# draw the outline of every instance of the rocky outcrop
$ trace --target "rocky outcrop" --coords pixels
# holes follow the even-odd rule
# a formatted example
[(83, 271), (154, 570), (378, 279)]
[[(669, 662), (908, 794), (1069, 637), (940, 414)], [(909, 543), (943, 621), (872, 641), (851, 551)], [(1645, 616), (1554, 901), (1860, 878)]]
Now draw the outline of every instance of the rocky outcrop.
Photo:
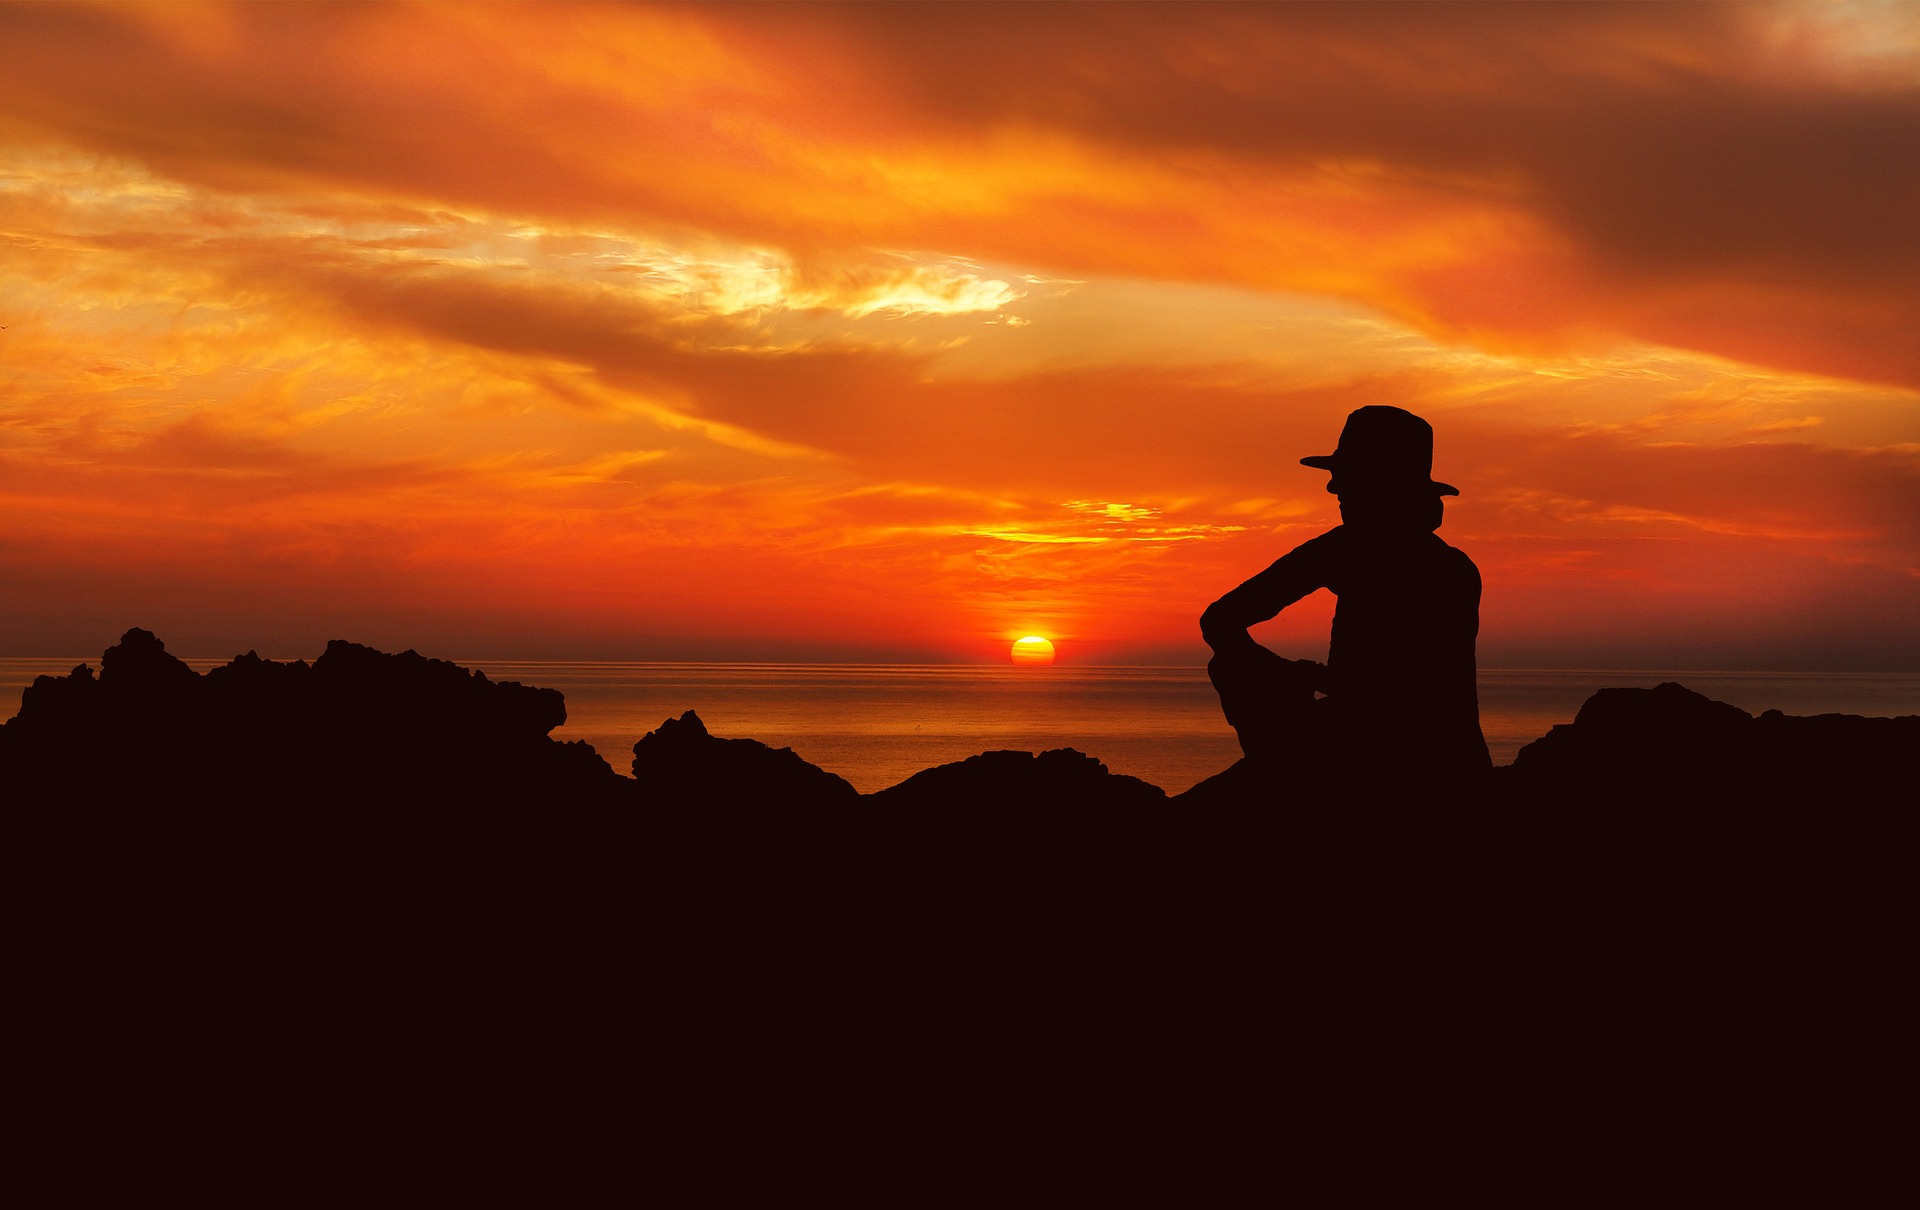
[(972, 805), (1045, 809), (1064, 805), (1130, 807), (1165, 803), (1167, 795), (1159, 788), (1132, 776), (1112, 774), (1103, 763), (1074, 749), (1055, 749), (1036, 754), (1019, 751), (994, 751), (926, 770), (871, 796), (876, 802), (899, 807), (943, 807)]
[(1849, 715), (1789, 716), (1773, 709), (1758, 717), (1669, 681), (1652, 689), (1618, 688), (1595, 692), (1570, 724), (1559, 725), (1521, 750), (1510, 768), (1499, 770), (1496, 785), (1504, 795), (1547, 801), (1641, 805), (1650, 803), (1753, 806), (1896, 801), (1910, 772), (1911, 754), (1920, 750), (1920, 716), (1875, 719)]
[(547, 733), (566, 719), (562, 694), (513, 682), (493, 682), (483, 674), (409, 651), (394, 655), (336, 639), (315, 662), (274, 663), (249, 652), (201, 676), (172, 655), (153, 633), (136, 627), (103, 654), (99, 675), (83, 664), (65, 677), (42, 677), (24, 691), (20, 713), (0, 727), (0, 771), (15, 788), (102, 804), (173, 803), (271, 808), (296, 803), (350, 808), (376, 802), (439, 809), (610, 795), (624, 784), (588, 744), (554, 742)]
[(788, 748), (774, 749), (753, 739), (723, 739), (712, 736), (694, 711), (689, 710), (677, 719), (669, 719), (634, 745), (632, 771), (642, 801), (678, 806), (735, 805), (814, 807), (852, 804), (860, 797), (850, 783), (807, 762)]
[[(867, 1078), (884, 1106), (904, 1082), (993, 1096), (1072, 1085), (1127, 1107), (1164, 1085), (1167, 1104), (1243, 1104), (1323, 1063), (1335, 1092), (1364, 1099), (1416, 1076), (1445, 1091), (1502, 1075), (1522, 1101), (1544, 1080), (1633, 1098), (1678, 1071), (1774, 1107), (1794, 1082), (1781, 1057), (1799, 1044), (1817, 1075), (1805, 1102), (1847, 1101), (1828, 1073), (1880, 1073), (1905, 1036), (1900, 997), (1913, 846), (1899, 782), (1876, 798), (1732, 800), (1724, 811), (1632, 810), (1696, 760), (1767, 761), (1762, 777), (1837, 760), (1850, 773), (1885, 769), (1913, 747), (1915, 720), (1754, 717), (1674, 688), (1609, 695), (1540, 743), (1497, 786), (1529, 789), (1506, 803), (1418, 803), (1389, 813), (1353, 796), (1219, 799), (1256, 809), (1191, 810), (1075, 751), (982, 753), (865, 797), (787, 750), (713, 735), (689, 712), (635, 744), (633, 782), (546, 733), (565, 715), (561, 697), (426, 659), (337, 643), (312, 664), (242, 657), (199, 677), (137, 630), (92, 668), (38, 681), (0, 734), (0, 827), (23, 875), (18, 1000), (40, 1019), (21, 1036), (59, 1042), (63, 1076), (114, 1089), (162, 1053), (164, 1081), (228, 1065), (307, 1089), (407, 1073), (492, 1108), (524, 1068), (528, 1105), (549, 1105), (557, 1071), (681, 1094), (699, 1120), (735, 1112), (742, 1096)], [(1629, 792), (1593, 810), (1544, 809), (1603, 782)]]
[(889, 808), (1039, 809), (1065, 807), (1134, 807), (1166, 803), (1163, 790), (1138, 778), (1114, 774), (1100, 761), (1070, 748), (1037, 753), (1019, 751), (992, 751), (923, 771), (894, 786), (863, 796), (842, 778), (809, 763), (788, 748), (775, 749), (752, 739), (725, 739), (712, 736), (694, 711), (667, 720), (635, 744), (632, 774), (642, 802), (686, 806), (847, 806), (859, 801)]

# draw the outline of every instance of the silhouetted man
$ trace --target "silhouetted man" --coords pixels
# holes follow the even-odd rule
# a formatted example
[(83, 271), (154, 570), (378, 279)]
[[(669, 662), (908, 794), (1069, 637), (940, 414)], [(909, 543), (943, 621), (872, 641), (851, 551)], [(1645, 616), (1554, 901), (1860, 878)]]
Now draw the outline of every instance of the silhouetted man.
[[(1332, 471), (1327, 490), (1339, 496), (1342, 524), (1304, 543), (1211, 605), (1201, 617), (1202, 634), (1215, 653), (1208, 670), (1254, 774), (1265, 780), (1317, 788), (1439, 789), (1471, 786), (1491, 765), (1478, 717), (1475, 654), (1481, 581), (1473, 561), (1434, 534), (1442, 519), (1441, 496), (1458, 495), (1457, 488), (1431, 480), (1432, 428), (1402, 408), (1369, 405), (1350, 414), (1333, 455), (1302, 458), (1302, 464)], [(1322, 587), (1338, 596), (1326, 665), (1283, 659), (1255, 642), (1247, 630)]]

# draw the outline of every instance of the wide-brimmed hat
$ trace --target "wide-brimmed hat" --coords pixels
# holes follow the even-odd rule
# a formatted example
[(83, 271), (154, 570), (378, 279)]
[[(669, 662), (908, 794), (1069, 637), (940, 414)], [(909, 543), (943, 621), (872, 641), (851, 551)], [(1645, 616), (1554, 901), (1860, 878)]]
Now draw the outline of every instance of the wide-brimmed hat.
[(1458, 496), (1456, 487), (1431, 479), (1433, 440), (1432, 428), (1425, 420), (1400, 408), (1386, 405), (1370, 405), (1358, 409), (1349, 414), (1335, 452), (1324, 456), (1311, 456), (1300, 459), (1301, 464), (1378, 483), (1427, 485), (1436, 495)]

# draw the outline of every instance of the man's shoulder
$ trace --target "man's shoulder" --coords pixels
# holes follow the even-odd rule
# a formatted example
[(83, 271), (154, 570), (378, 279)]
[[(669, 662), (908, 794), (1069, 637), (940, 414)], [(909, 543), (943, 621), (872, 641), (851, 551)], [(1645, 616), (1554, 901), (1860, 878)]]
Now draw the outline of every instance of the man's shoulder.
[(1337, 526), (1295, 546), (1281, 561), (1302, 564), (1321, 562), (1343, 558), (1353, 545), (1351, 533), (1345, 526)]
[(1344, 525), (1337, 525), (1332, 528), (1300, 544), (1295, 550), (1314, 549), (1337, 549), (1350, 543), (1352, 539), (1350, 530)]

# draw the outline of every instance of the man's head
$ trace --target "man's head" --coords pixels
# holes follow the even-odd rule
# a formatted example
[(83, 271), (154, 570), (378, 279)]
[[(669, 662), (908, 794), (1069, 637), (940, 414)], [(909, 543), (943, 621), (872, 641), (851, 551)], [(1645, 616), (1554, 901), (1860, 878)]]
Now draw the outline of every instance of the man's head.
[(1431, 426), (1418, 416), (1397, 407), (1373, 404), (1350, 413), (1334, 454), (1301, 458), (1301, 464), (1331, 471), (1327, 490), (1341, 497), (1343, 519), (1352, 522), (1362, 520), (1413, 521), (1431, 530), (1440, 520), (1440, 497), (1459, 494), (1455, 487), (1431, 479), (1433, 436)]
[(1328, 490), (1339, 495), (1353, 487), (1401, 491), (1418, 489), (1439, 496), (1458, 495), (1457, 488), (1431, 479), (1433, 434), (1429, 423), (1404, 409), (1385, 405), (1369, 405), (1349, 414), (1334, 454), (1301, 458), (1301, 464), (1333, 472)]

